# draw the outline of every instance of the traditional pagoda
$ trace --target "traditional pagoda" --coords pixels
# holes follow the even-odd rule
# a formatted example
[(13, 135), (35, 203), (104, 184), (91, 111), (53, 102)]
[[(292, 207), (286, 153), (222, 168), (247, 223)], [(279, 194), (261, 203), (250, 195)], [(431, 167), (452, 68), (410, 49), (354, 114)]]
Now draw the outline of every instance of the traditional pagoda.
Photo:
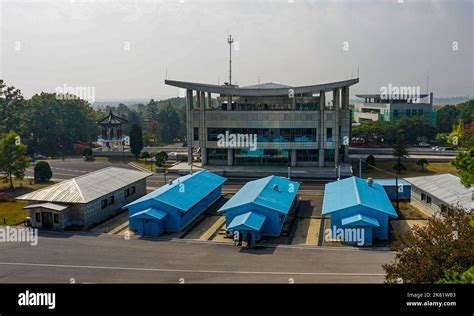
[(109, 114), (95, 123), (100, 126), (101, 130), (101, 134), (98, 138), (98, 142), (102, 147), (102, 151), (120, 151), (124, 150), (125, 142), (125, 136), (122, 132), (122, 125), (128, 122), (127, 120), (117, 116), (113, 114), (111, 108)]

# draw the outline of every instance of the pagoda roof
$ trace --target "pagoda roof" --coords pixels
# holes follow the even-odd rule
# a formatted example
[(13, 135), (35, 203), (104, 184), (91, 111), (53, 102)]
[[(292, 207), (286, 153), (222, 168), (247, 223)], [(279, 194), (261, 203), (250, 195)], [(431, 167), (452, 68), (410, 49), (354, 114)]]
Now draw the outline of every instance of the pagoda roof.
[(96, 122), (96, 124), (103, 125), (119, 125), (124, 124), (128, 122), (127, 120), (122, 118), (118, 116), (113, 114), (111, 108), (109, 114)]

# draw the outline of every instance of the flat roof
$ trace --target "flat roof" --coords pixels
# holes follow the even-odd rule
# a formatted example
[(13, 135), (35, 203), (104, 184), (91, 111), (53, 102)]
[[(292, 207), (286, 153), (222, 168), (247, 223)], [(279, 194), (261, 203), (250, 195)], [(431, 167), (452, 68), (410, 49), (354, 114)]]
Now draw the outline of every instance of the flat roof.
[[(414, 94), (400, 94), (399, 97), (392, 98), (389, 96), (384, 96), (382, 99), (381, 94), (356, 94), (356, 97), (363, 98), (374, 98), (386, 100), (387, 99), (402, 100), (406, 99), (419, 98), (424, 98), (429, 96), (429, 94), (422, 94), (418, 95)], [(399, 96), (398, 95), (394, 95), (397, 96)]]
[(335, 82), (303, 86), (285, 86), (278, 84), (271, 83), (271, 85), (261, 85), (260, 88), (254, 86), (246, 87), (241, 87), (230, 85), (217, 85), (201, 83), (190, 82), (170, 80), (165, 80), (165, 84), (181, 88), (224, 95), (243, 96), (279, 96), (288, 95), (289, 89), (293, 89), (294, 94), (318, 93), (322, 91), (326, 92), (331, 91), (336, 88), (348, 87), (359, 82), (359, 78)]

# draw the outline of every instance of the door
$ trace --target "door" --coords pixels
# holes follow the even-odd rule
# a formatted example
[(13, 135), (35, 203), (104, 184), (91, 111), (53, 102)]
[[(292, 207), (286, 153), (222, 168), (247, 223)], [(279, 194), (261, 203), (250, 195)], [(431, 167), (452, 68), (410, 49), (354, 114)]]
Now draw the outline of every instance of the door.
[(42, 212), (42, 228), (48, 229), (52, 229), (53, 227), (53, 217), (51, 212)]

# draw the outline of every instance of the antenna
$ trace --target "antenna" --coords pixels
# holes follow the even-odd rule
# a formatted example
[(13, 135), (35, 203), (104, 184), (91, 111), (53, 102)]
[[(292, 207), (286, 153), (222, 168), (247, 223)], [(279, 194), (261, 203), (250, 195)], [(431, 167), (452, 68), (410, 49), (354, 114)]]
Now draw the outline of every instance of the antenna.
[(429, 93), (429, 71), (427, 74), (427, 91), (425, 92)]
[(167, 69), (166, 67), (165, 74), (165, 79), (167, 80), (168, 79), (167, 74)]
[(357, 78), (360, 78), (359, 71), (359, 66), (358, 64), (357, 71)]
[(232, 45), (234, 41), (234, 38), (233, 40), (232, 35), (229, 35), (227, 41), (229, 45), (229, 85), (233, 84), (232, 83), (232, 53), (231, 55), (232, 49)]
[(260, 88), (260, 76), (258, 76), (258, 88)]

